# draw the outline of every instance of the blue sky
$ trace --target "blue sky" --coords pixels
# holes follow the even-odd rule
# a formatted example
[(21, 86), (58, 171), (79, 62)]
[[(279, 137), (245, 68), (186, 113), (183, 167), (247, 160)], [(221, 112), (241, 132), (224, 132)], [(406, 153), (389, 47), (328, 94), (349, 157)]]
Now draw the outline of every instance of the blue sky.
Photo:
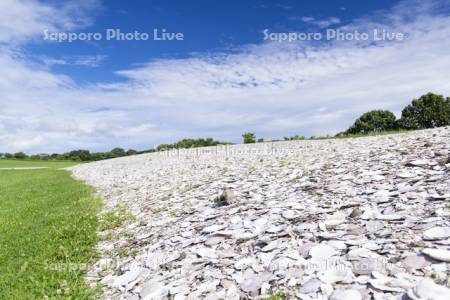
[[(390, 109), (397, 114), (413, 98), (430, 91), (450, 96), (449, 67), (450, 4), (447, 0), (403, 1), (114, 1), (89, 0), (67, 1), (23, 0), (3, 0), (0, 4), (0, 104), (0, 152), (61, 152), (78, 148), (101, 151), (117, 146), (128, 148), (146, 149), (161, 143), (173, 142), (184, 137), (212, 137), (239, 143), (242, 132), (253, 131), (260, 137), (273, 138), (296, 134), (310, 135), (331, 134), (344, 130), (360, 114), (370, 109)], [(44, 31), (55, 33), (104, 33), (109, 28), (153, 34), (153, 29), (184, 33), (183, 41), (117, 41), (111, 40), (60, 42), (44, 40)], [(325, 33), (328, 29), (372, 34), (374, 29), (404, 34), (405, 39), (390, 41), (321, 40), (283, 42), (264, 40), (263, 30), (273, 33)]]
[(102, 60), (101, 65), (86, 72), (85, 68), (75, 68), (71, 65), (56, 65), (53, 70), (69, 75), (79, 83), (106, 82), (122, 80), (113, 72), (156, 59), (167, 58), (185, 58), (197, 53), (229, 52), (244, 45), (261, 43), (263, 38), (262, 30), (266, 28), (276, 32), (302, 31), (315, 30), (314, 25), (300, 20), (304, 17), (310, 17), (322, 20), (337, 18), (343, 23), (380, 9), (391, 7), (396, 1), (278, 1), (203, 1), (178, 1), (115, 1), (99, 2), (99, 6), (90, 13), (94, 19), (91, 25), (79, 30), (104, 33), (108, 28), (117, 28), (124, 32), (151, 32), (155, 29), (165, 29), (172, 32), (182, 32), (185, 36), (185, 40), (177, 42), (135, 41), (109, 41), (61, 43), (36, 43), (27, 45), (27, 49), (31, 55), (57, 58), (98, 55)]

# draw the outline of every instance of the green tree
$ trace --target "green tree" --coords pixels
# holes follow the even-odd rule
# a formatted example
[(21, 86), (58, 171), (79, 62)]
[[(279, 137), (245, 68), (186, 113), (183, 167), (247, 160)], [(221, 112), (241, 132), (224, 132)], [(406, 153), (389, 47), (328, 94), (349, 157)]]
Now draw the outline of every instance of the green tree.
[[(200, 147), (214, 146), (218, 145), (222, 145), (231, 144), (227, 142), (225, 142), (217, 141), (212, 138), (202, 138), (194, 139), (188, 138), (190, 139), (183, 139), (173, 144), (161, 144), (155, 149), (158, 151), (163, 151), (173, 149), (189, 148)], [(153, 150), (149, 150), (150, 152)]]
[(122, 148), (117, 147), (113, 149), (110, 152), (112, 157), (119, 157), (126, 156), (126, 153), (124, 149)]
[(384, 110), (372, 110), (361, 115), (355, 122), (346, 132), (348, 134), (357, 134), (361, 133), (363, 134), (371, 132), (378, 132), (392, 130), (396, 129), (396, 117), (392, 112)]
[(450, 125), (450, 98), (445, 99), (442, 95), (437, 95), (429, 92), (428, 94), (424, 95), (417, 99), (414, 99), (411, 104), (404, 108), (400, 120), (398, 121), (399, 127), (406, 129), (416, 129), (431, 128)]
[(129, 149), (128, 151), (127, 149), (126, 155), (129, 155), (127, 156), (132, 155), (138, 154), (137, 153), (137, 151), (133, 149)]
[(106, 159), (108, 158), (106, 154), (103, 152), (96, 152), (91, 154), (91, 160), (96, 161)]
[(56, 160), (57, 159), (62, 159), (60, 154), (56, 153), (53, 153), (50, 155), (50, 159)]
[(164, 151), (172, 149), (174, 146), (171, 144), (161, 144), (157, 146), (157, 150), (160, 151)]
[(256, 138), (254, 133), (247, 132), (242, 135), (244, 144), (254, 143), (256, 142)]
[(305, 136), (302, 136), (297, 135), (293, 136), (290, 136), (292, 137), (286, 136), (284, 138), (285, 141), (300, 140), (304, 140), (306, 139)]
[(21, 152), (18, 152), (14, 154), (14, 158), (19, 159), (23, 159), (27, 158), (27, 155), (25, 153)]
[(91, 160), (91, 156), (90, 152), (91, 151), (79, 149), (81, 150), (76, 150), (68, 152), (69, 153), (64, 153), (63, 156), (66, 160), (83, 161), (89, 161)]

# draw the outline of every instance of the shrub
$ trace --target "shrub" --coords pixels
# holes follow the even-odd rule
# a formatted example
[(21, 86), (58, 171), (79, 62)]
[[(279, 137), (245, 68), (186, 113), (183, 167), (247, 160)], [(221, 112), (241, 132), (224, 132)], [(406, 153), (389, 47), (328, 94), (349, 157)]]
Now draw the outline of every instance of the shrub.
[(254, 143), (256, 142), (256, 138), (254, 133), (247, 132), (242, 135), (244, 144)]
[(437, 95), (429, 92), (428, 94), (424, 95), (417, 99), (414, 99), (411, 104), (404, 108), (398, 124), (401, 128), (408, 129), (416, 129), (431, 128), (450, 125), (450, 98), (445, 99), (442, 95)]
[(197, 139), (183, 139), (173, 144), (161, 144), (155, 149), (158, 151), (164, 151), (172, 149), (194, 148), (200, 147), (204, 147), (222, 145), (227, 145), (231, 143), (226, 142), (218, 141), (211, 138), (199, 138)]
[(126, 153), (124, 149), (122, 148), (117, 147), (117, 148), (112, 149), (110, 152), (110, 156), (113, 157), (113, 158), (126, 156)]
[(304, 136), (294, 135), (296, 136), (290, 136), (292, 137), (286, 136), (284, 138), (285, 141), (298, 140), (304, 140), (307, 138)]
[(372, 110), (361, 115), (355, 122), (346, 132), (348, 134), (356, 134), (363, 133), (387, 131), (396, 129), (396, 117), (392, 112), (384, 110)]
[(137, 151), (133, 149), (129, 149), (128, 151), (127, 149), (126, 155), (128, 156), (137, 154)]
[(18, 152), (14, 154), (14, 158), (19, 159), (23, 159), (27, 158), (27, 155), (25, 153), (21, 152)]

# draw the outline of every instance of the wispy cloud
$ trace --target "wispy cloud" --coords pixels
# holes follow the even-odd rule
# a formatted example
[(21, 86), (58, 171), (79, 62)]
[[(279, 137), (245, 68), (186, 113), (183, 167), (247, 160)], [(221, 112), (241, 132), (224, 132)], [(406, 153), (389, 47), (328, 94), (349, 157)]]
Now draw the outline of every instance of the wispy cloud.
[(291, 5), (281, 4), (279, 3), (275, 5), (276, 7), (286, 10), (291, 10), (295, 8), (295, 7)]
[(72, 0), (61, 2), (58, 7), (36, 0), (2, 0), (0, 3), (0, 45), (3, 43), (10, 45), (28, 41), (30, 39), (43, 34), (45, 29), (53, 30), (57, 28), (60, 29), (70, 30), (89, 25), (93, 21), (92, 16), (92, 12), (100, 7), (98, 0), (82, 0), (78, 1)]
[[(450, 15), (440, 8), (445, 1), (409, 2), (400, 3), (390, 11), (383, 11), (341, 26), (342, 30), (370, 30), (376, 27), (408, 33), (408, 38), (401, 42), (367, 43), (347, 42), (323, 44), (301, 43), (263, 43), (245, 46), (236, 53), (198, 54), (188, 59), (166, 59), (148, 62), (140, 66), (116, 72), (125, 79), (117, 84), (102, 84), (86, 87), (76, 85), (70, 78), (52, 72), (48, 68), (31, 63), (11, 48), (0, 53), (0, 152), (21, 150), (36, 151), (59, 151), (82, 147), (93, 149), (106, 149), (116, 145), (141, 148), (185, 137), (206, 136), (237, 141), (242, 131), (255, 131), (258, 136), (275, 137), (291, 134), (317, 134), (334, 133), (346, 128), (358, 114), (373, 108), (389, 109), (397, 112), (414, 97), (429, 91), (450, 95), (448, 72), (450, 68)], [(22, 36), (16, 35), (14, 39), (31, 39), (38, 33), (25, 29)], [(39, 8), (35, 20), (45, 19), (47, 12)]]
[(76, 55), (72, 56), (63, 56), (59, 58), (54, 58), (46, 56), (39, 57), (44, 64), (48, 66), (59, 65), (71, 65), (91, 67), (99, 67), (101, 64), (107, 57), (106, 55)]
[(310, 25), (316, 26), (320, 28), (325, 28), (329, 27), (333, 25), (341, 24), (341, 20), (337, 17), (330, 17), (321, 19), (317, 19), (313, 17), (309, 16), (304, 16), (302, 17), (291, 17), (290, 20), (295, 21), (301, 21)]

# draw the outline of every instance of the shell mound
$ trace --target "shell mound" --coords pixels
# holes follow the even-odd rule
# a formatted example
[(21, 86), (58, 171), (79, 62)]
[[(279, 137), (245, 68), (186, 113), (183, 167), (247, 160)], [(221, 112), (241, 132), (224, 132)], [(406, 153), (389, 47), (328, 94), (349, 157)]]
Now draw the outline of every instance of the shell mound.
[(289, 299), (397, 299), (408, 296), (412, 299), (449, 299), (450, 207), (450, 127), (401, 134), (360, 138), (296, 141), (213, 147), (148, 154), (90, 163), (72, 168), (73, 175), (96, 187), (108, 210), (117, 205), (126, 205), (136, 217), (120, 227), (101, 233), (105, 238), (98, 246), (102, 258), (89, 270), (89, 280), (104, 284), (104, 298), (111, 299), (262, 299), (271, 295), (285, 296)]

